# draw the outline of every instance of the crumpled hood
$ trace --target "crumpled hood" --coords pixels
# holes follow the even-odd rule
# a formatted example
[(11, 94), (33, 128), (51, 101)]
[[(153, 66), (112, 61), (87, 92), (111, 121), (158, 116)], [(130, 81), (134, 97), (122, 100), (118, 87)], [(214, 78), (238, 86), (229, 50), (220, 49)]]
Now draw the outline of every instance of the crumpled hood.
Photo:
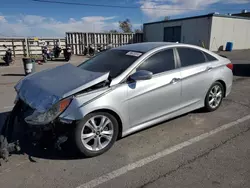
[(105, 73), (86, 71), (69, 63), (61, 66), (32, 74), (27, 76), (17, 83), (15, 87), (19, 97), (21, 99), (32, 108), (40, 112), (44, 112), (51, 108), (55, 104), (62, 99), (74, 94), (94, 85), (104, 81), (108, 79), (109, 73)]

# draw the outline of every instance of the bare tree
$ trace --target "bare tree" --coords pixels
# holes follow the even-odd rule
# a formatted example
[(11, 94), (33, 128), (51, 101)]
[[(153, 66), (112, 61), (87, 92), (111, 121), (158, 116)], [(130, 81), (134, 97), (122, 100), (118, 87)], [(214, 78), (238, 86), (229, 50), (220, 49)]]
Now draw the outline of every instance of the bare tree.
[(143, 33), (143, 26), (141, 24), (140, 28), (135, 29), (134, 32), (137, 33)]
[(133, 32), (138, 33), (142, 33), (144, 32), (140, 29), (135, 29), (135, 31)]
[(108, 32), (110, 33), (120, 33), (115, 29), (113, 29)]
[(119, 28), (125, 33), (132, 33), (132, 25), (129, 19), (127, 19), (123, 21), (119, 21)]
[(163, 20), (165, 21), (170, 20), (170, 16), (165, 16)]

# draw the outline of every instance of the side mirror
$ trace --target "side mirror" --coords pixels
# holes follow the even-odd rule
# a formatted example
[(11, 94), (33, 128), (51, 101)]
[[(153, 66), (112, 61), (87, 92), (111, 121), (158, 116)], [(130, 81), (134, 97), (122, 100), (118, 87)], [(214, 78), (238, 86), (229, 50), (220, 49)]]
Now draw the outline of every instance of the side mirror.
[(152, 72), (144, 70), (140, 70), (136, 72), (129, 77), (131, 79), (136, 81), (137, 80), (148, 80), (152, 78), (153, 74)]
[(4, 43), (3, 46), (4, 48), (8, 48), (7, 47)]

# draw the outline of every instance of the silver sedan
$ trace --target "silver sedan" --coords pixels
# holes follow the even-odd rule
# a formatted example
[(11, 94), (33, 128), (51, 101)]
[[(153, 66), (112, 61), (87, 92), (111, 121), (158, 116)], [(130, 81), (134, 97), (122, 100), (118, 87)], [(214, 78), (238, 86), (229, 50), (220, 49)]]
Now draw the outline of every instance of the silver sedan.
[(76, 67), (70, 64), (63, 65), (52, 69), (36, 73), (26, 77), (18, 83), (15, 87), (18, 94), (17, 98), (32, 109), (30, 113), (24, 117), (26, 123), (30, 125), (48, 125), (57, 122), (72, 128), (74, 142), (80, 152), (86, 156), (91, 157), (99, 155), (110, 149), (118, 137), (122, 137), (169, 119), (197, 109), (204, 108), (208, 111), (214, 111), (221, 105), (222, 99), (230, 93), (232, 85), (233, 76), (232, 72), (233, 66), (229, 59), (220, 56), (203, 48), (191, 45), (176, 43), (154, 42), (148, 43), (141, 43), (126, 45), (108, 50), (99, 54)]

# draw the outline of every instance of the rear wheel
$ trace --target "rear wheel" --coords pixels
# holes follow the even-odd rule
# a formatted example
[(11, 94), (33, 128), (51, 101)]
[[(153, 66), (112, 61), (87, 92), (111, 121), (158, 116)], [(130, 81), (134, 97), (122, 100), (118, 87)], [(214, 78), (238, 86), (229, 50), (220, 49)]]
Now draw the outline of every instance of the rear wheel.
[(219, 107), (221, 105), (224, 94), (224, 89), (223, 85), (219, 82), (215, 82), (210, 88), (208, 92), (207, 93), (205, 100), (205, 109), (210, 112), (213, 111), (217, 110)]
[(118, 123), (115, 117), (114, 118), (111, 114), (104, 112), (95, 112), (97, 113), (92, 113), (87, 115), (83, 120), (78, 122), (76, 126), (75, 133), (75, 139), (76, 145), (79, 150), (84, 156), (89, 157), (93, 157), (101, 154), (109, 150), (112, 146), (116, 140), (118, 135)]

